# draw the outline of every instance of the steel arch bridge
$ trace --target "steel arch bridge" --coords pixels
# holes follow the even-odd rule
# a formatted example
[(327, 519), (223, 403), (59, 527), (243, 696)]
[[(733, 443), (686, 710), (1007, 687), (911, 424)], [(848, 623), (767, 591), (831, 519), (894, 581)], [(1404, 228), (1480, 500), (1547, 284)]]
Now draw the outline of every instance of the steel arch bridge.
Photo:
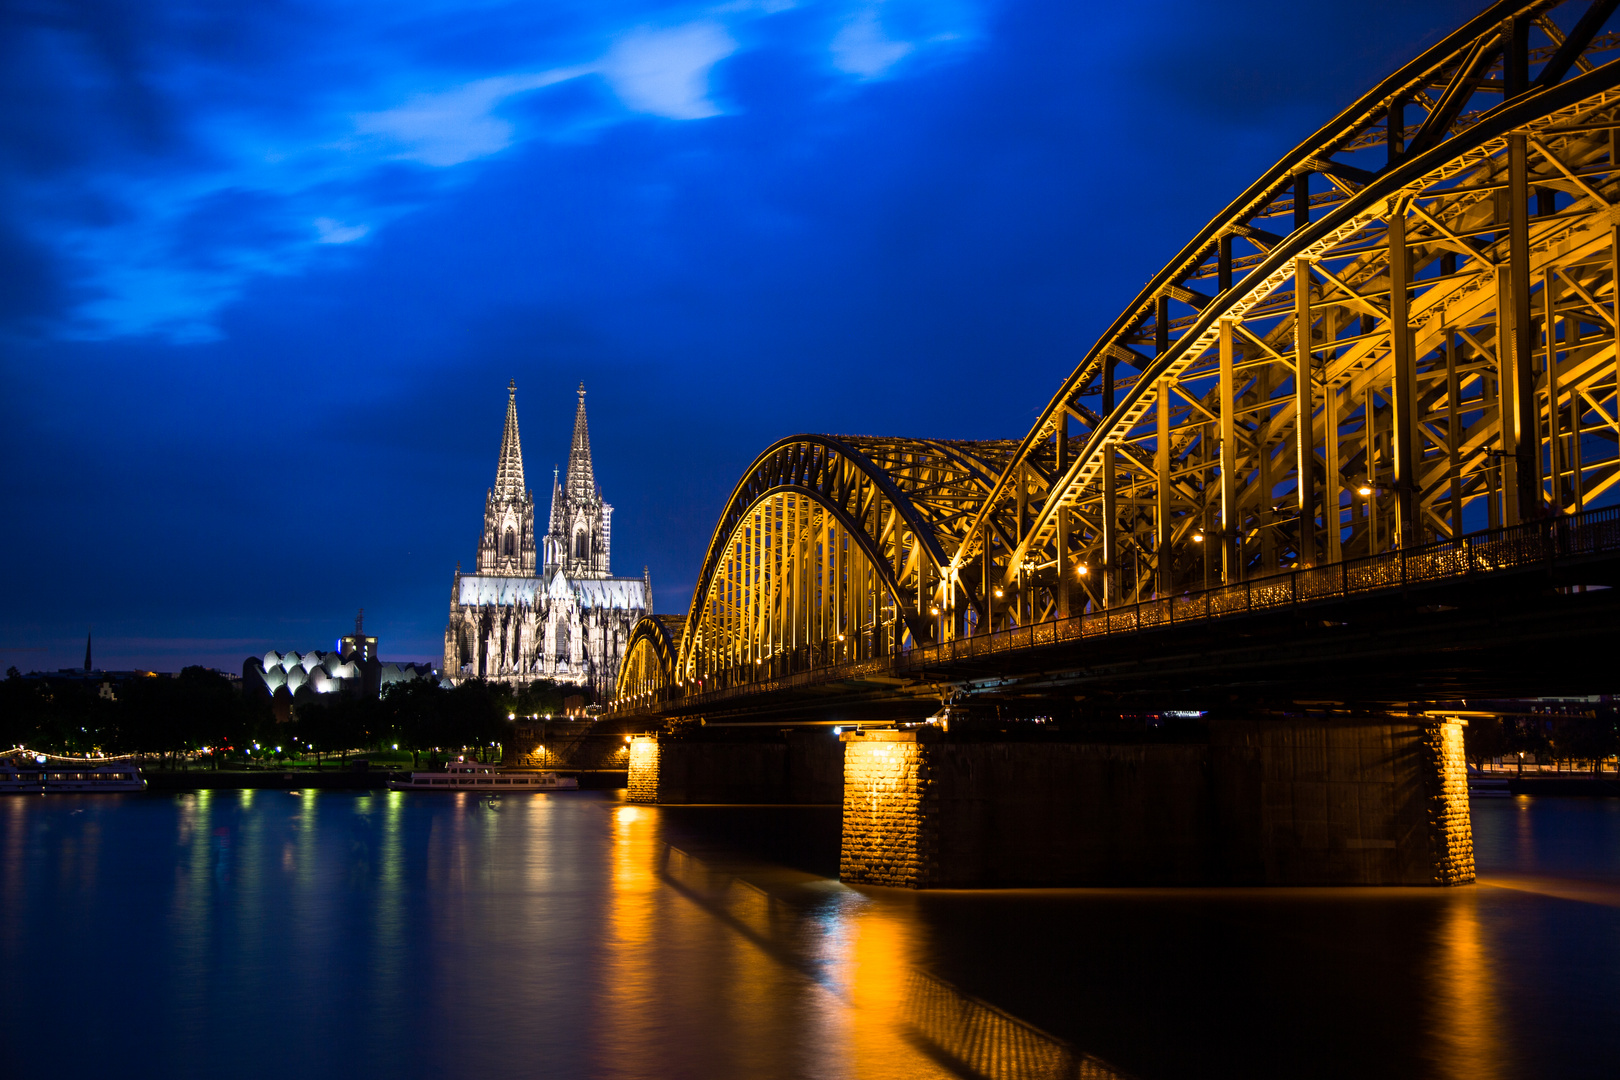
[[(1620, 486), (1620, 63), (1620, 35), (1608, 28), (1620, 0), (1498, 3), (1376, 86), (1263, 174), (1156, 274), (1068, 376), (1018, 444), (796, 436), (765, 450), (739, 484), (718, 524), (680, 640), (660, 670), (664, 686), (707, 690), (781, 670), (876, 659), (925, 645), (1041, 624), (1394, 553), (1583, 511)], [(650, 696), (648, 681), (620, 697)]]

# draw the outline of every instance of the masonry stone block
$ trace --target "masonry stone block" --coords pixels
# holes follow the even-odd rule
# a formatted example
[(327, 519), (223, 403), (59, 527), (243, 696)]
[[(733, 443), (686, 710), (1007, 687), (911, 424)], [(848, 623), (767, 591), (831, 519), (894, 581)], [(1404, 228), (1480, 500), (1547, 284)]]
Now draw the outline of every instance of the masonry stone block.
[(1107, 884), (1459, 884), (1474, 878), (1460, 725), (1393, 719), (1334, 722), (1268, 719), (1211, 721), (1204, 736), (1178, 743), (996, 742), (952, 737), (935, 729), (845, 733), (841, 875), (851, 883), (912, 887)]

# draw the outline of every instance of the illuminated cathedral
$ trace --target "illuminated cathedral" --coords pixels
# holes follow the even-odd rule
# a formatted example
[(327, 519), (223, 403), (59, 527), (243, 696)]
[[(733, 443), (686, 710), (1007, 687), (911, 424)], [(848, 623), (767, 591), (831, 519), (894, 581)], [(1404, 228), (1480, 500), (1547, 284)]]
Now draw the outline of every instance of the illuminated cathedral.
[(645, 571), (641, 578), (613, 577), (610, 566), (612, 510), (595, 482), (587, 427), (584, 385), (580, 384), (567, 471), (561, 478), (554, 469), (548, 529), (537, 531), (533, 493), (526, 489), (513, 382), (510, 388), (494, 487), (488, 493), (475, 573), (463, 573), (458, 563), (452, 588), (444, 650), (444, 674), (456, 682), (473, 676), (518, 686), (540, 678), (590, 688), (600, 701), (610, 696), (632, 626), (651, 609), (650, 581)]

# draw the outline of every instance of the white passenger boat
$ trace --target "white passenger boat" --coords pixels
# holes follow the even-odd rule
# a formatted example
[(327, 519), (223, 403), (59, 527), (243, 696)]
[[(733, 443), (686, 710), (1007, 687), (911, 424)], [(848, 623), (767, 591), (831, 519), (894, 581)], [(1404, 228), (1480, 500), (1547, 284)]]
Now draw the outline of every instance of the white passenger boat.
[(577, 778), (559, 776), (556, 772), (503, 772), (490, 765), (474, 762), (458, 761), (449, 763), (445, 772), (412, 772), (408, 780), (390, 780), (389, 787), (394, 790), (463, 791), (513, 793), (578, 789)]
[(49, 764), (33, 765), (0, 762), (0, 793), (124, 792), (145, 790), (146, 783), (133, 763), (111, 763), (93, 767)]

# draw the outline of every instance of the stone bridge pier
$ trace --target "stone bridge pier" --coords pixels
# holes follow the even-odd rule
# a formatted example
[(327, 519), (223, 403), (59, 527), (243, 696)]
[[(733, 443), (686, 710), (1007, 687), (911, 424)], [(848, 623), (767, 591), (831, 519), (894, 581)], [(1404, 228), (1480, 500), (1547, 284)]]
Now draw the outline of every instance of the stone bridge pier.
[(755, 730), (739, 728), (634, 737), (631, 743), (627, 798), (632, 802), (671, 804), (838, 804), (843, 796), (843, 747), (826, 728), (767, 729)]
[(687, 739), (640, 737), (631, 745), (630, 800), (670, 803), (842, 803), (841, 878), (848, 883), (922, 888), (1105, 885), (1452, 885), (1473, 881), (1473, 851), (1460, 723), (1415, 719), (1317, 720), (1216, 718), (1178, 737), (1151, 740), (1017, 739), (993, 732), (946, 732), (934, 727), (842, 733), (836, 741), (824, 728), (742, 737)]
[(1210, 722), (1205, 737), (1176, 743), (1000, 742), (922, 730), (846, 733), (841, 875), (846, 882), (912, 887), (1110, 885), (1450, 885), (1473, 881), (1473, 852), (1460, 724), (1388, 720), (1333, 722), (1264, 719)]

